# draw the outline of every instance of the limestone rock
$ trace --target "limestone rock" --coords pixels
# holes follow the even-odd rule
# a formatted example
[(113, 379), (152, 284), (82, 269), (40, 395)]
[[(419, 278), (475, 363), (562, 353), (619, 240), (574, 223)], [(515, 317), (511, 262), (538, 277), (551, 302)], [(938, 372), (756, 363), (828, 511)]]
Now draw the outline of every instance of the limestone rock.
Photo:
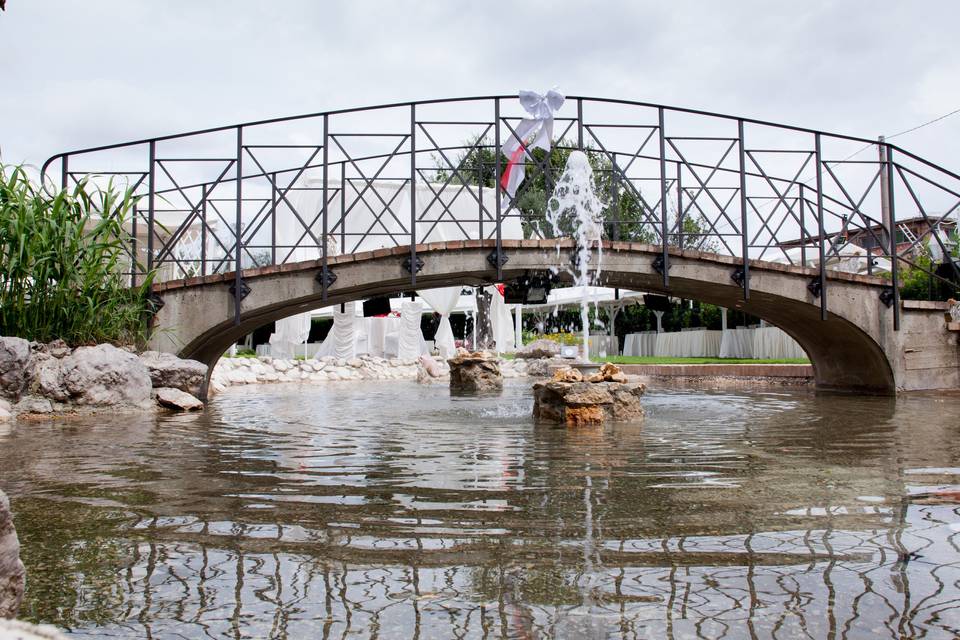
[(568, 406), (588, 406), (610, 404), (614, 401), (610, 393), (607, 385), (584, 382), (574, 383), (567, 388), (563, 382), (547, 384), (552, 389), (562, 389), (565, 404)]
[(13, 520), (9, 500), (4, 492), (0, 490), (0, 619), (15, 617), (23, 598), (25, 585), (25, 568), (19, 557), (19, 551), (20, 547)]
[(447, 361), (450, 367), (450, 389), (452, 393), (481, 394), (499, 392), (503, 386), (503, 378), (498, 360), (491, 354), (487, 352), (469, 352), (459, 348), (456, 355)]
[(176, 410), (185, 411), (199, 410), (204, 408), (204, 403), (192, 395), (179, 389), (166, 387), (156, 389), (156, 396), (158, 404), (164, 407)]
[(52, 413), (54, 409), (52, 402), (48, 398), (30, 395), (27, 395), (22, 397), (18, 403), (13, 407), (13, 412), (17, 414), (47, 414)]
[(150, 403), (152, 386), (150, 375), (146, 366), (136, 355), (108, 344), (103, 344), (91, 347), (80, 347), (62, 361), (65, 386), (77, 404), (86, 405), (126, 405), (145, 406)]
[(643, 418), (644, 412), (640, 400), (645, 390), (645, 385), (635, 382), (570, 382), (555, 380), (539, 382), (534, 385), (534, 418), (540, 421), (564, 424), (569, 427), (576, 427), (602, 424), (608, 421), (637, 421)]
[(583, 375), (579, 370), (572, 367), (564, 367), (557, 370), (552, 377), (552, 380), (557, 382), (574, 383), (583, 381)]
[(530, 359), (551, 358), (560, 354), (561, 347), (557, 342), (547, 339), (538, 339), (517, 350), (515, 354), (515, 358)]
[(526, 375), (533, 377), (545, 377), (549, 375), (549, 370), (550, 360), (546, 358), (539, 359), (532, 359), (527, 361), (527, 366), (525, 371)]
[(12, 407), (10, 403), (6, 400), (0, 398), (0, 422), (4, 422), (10, 420), (12, 417)]
[(621, 369), (612, 363), (605, 363), (600, 368), (598, 372), (589, 377), (589, 382), (593, 383), (600, 382), (618, 382), (623, 383), (627, 382), (626, 375), (622, 373)]
[(57, 339), (45, 345), (45, 349), (48, 354), (55, 358), (62, 358), (68, 356), (72, 350), (62, 339)]
[(28, 365), (30, 357), (30, 343), (22, 338), (12, 337), (0, 337), (0, 396), (16, 401), (27, 386), (28, 380)]
[(31, 379), (30, 389), (33, 394), (43, 396), (58, 402), (67, 402), (71, 397), (65, 383), (62, 361), (47, 354), (39, 354), (34, 357), (30, 375)]
[(182, 359), (172, 354), (153, 351), (148, 351), (140, 354), (140, 359), (149, 371), (151, 382), (154, 388), (168, 387), (178, 389), (196, 396), (202, 395), (203, 389), (208, 367), (202, 363), (194, 360)]

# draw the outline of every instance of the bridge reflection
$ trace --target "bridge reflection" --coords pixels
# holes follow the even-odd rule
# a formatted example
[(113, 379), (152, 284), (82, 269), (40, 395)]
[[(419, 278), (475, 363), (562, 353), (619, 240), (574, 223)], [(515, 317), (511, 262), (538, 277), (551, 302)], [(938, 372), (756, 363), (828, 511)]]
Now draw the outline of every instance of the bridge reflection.
[(80, 637), (408, 637), (428, 638), (651, 637), (950, 637), (959, 626), (957, 506), (918, 503), (905, 497), (913, 488), (957, 481), (952, 433), (960, 408), (923, 399), (816, 398), (792, 394), (695, 394), (661, 391), (648, 397), (649, 421), (601, 433), (542, 429), (528, 424), (522, 389), (509, 387), (504, 398), (452, 402), (420, 390), (360, 387), (333, 390), (325, 399), (282, 388), (227, 395), (214, 402), (208, 418), (180, 417), (124, 425), (81, 420), (68, 426), (35, 424), (0, 436), (0, 480), (11, 489), (30, 575), (28, 617), (69, 627)]

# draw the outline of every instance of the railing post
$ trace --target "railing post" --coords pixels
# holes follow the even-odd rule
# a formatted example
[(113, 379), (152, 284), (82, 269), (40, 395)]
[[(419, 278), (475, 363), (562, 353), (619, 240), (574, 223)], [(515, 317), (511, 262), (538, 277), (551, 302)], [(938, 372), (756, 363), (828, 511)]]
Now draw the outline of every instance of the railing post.
[(137, 275), (138, 263), (137, 254), (138, 250), (137, 239), (137, 220), (139, 211), (135, 206), (132, 211), (131, 226), (131, 254), (132, 258), (131, 267), (131, 287), (137, 287)]
[(277, 190), (276, 185), (277, 175), (275, 171), (271, 177), (271, 264), (276, 265), (277, 261), (277, 231), (276, 227), (277, 223)]
[(799, 215), (801, 247), (801, 266), (806, 267), (806, 246), (807, 234), (805, 228), (805, 220), (804, 183), (799, 183)]
[(340, 253), (346, 253), (346, 175), (346, 162), (341, 162), (340, 183), (340, 212), (339, 216), (340, 234)]
[(416, 285), (417, 264), (416, 245), (417, 240), (416, 233), (416, 222), (417, 218), (416, 211), (416, 146), (415, 142), (416, 134), (416, 105), (412, 103), (410, 106), (410, 259), (411, 287)]
[(666, 163), (665, 119), (664, 108), (659, 106), (658, 113), (659, 147), (660, 163), (660, 196), (661, 224), (661, 245), (662, 275), (664, 288), (669, 288), (668, 222), (667, 208)]
[(681, 173), (682, 175), (681, 164), (678, 160), (676, 164), (677, 201), (677, 222), (678, 246), (682, 251), (684, 248), (684, 234), (683, 221), (684, 217), (682, 184)]
[(584, 151), (583, 119), (583, 102), (582, 98), (577, 98), (577, 112), (578, 134), (578, 150)]
[(894, 331), (899, 331), (900, 325), (900, 307), (898, 265), (897, 240), (895, 217), (895, 207), (893, 171), (893, 149), (889, 144), (885, 144), (886, 151), (885, 166), (889, 177), (887, 183), (887, 204), (889, 216), (890, 253), (891, 267), (891, 284), (893, 292)]
[(323, 139), (322, 160), (323, 164), (322, 175), (322, 202), (321, 263), (321, 300), (327, 300), (328, 277), (328, 249), (327, 244), (328, 222), (328, 171), (329, 149), (329, 114), (323, 114)]
[(822, 160), (821, 133), (815, 133), (815, 142), (816, 179), (817, 199), (818, 244), (819, 264), (821, 320), (827, 320), (827, 285), (825, 259), (825, 239), (824, 216), (822, 186)]
[(69, 173), (68, 162), (68, 155), (64, 155), (62, 158), (61, 169), (61, 189), (65, 191), (68, 186), (68, 177)]
[(502, 248), (501, 225), (502, 209), (501, 178), (502, 166), (501, 162), (500, 115), (500, 98), (494, 98), (495, 134), (495, 147), (494, 151), (496, 160), (495, 173), (496, 211), (496, 219), (495, 223), (496, 237), (496, 279), (498, 283), (502, 280)]
[(241, 275), (242, 245), (242, 185), (243, 173), (242, 169), (243, 127), (239, 125), (236, 130), (236, 143), (237, 147), (236, 162), (236, 203), (235, 226), (235, 263), (234, 292), (234, 322), (236, 326), (240, 324), (242, 296), (242, 279)]
[(155, 180), (156, 176), (155, 169), (156, 147), (156, 143), (153, 139), (149, 144), (148, 161), (149, 161), (148, 176), (148, 210), (147, 233), (147, 273), (151, 272), (154, 267), (154, 234), (155, 212)]
[(478, 184), (478, 205), (479, 209), (478, 213), (479, 217), (478, 224), (480, 241), (481, 240), (485, 239), (484, 230), (484, 216), (483, 193), (484, 174), (482, 161), (478, 172), (478, 176), (477, 180)]
[(748, 227), (746, 183), (745, 162), (745, 147), (744, 124), (743, 120), (739, 118), (738, 123), (740, 203), (741, 213), (741, 236), (743, 283), (743, 297), (745, 301), (749, 301), (750, 283), (749, 258), (749, 242)]
[(611, 178), (610, 182), (612, 194), (611, 199), (613, 206), (613, 240), (618, 242), (621, 238), (621, 215), (619, 191), (619, 174), (617, 168), (617, 153), (612, 154)]
[(200, 270), (201, 276), (206, 276), (206, 256), (207, 234), (207, 209), (208, 185), (204, 184), (202, 188), (201, 211), (201, 251), (200, 262), (201, 260)]

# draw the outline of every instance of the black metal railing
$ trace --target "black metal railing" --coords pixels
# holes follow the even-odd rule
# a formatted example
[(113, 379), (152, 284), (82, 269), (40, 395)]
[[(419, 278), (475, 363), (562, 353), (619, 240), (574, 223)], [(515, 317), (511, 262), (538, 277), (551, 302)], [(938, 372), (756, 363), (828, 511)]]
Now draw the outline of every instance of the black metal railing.
[[(235, 292), (243, 291), (242, 268), (318, 258), (326, 275), (329, 255), (380, 246), (409, 246), (410, 281), (416, 283), (417, 244), (438, 239), (483, 239), (493, 242), (500, 257), (504, 235), (543, 236), (542, 213), (558, 170), (555, 157), (537, 153), (526, 161), (527, 177), (513, 197), (498, 187), (505, 163), (498, 150), (525, 115), (515, 96), (488, 96), (392, 104), (265, 120), (61, 153), (48, 160), (41, 171), (48, 182), (58, 166), (60, 187), (68, 187), (85, 178), (92, 181), (120, 180), (142, 197), (129, 224), (131, 282), (153, 269), (161, 280), (233, 272)], [(570, 97), (556, 115), (553, 142), (558, 157), (573, 149), (587, 150), (608, 205), (604, 224), (611, 239), (645, 242), (661, 247), (663, 287), (669, 288), (670, 247), (697, 248), (740, 258), (741, 265), (730, 277), (750, 296), (750, 259), (820, 265), (810, 289), (827, 318), (827, 269), (843, 261), (864, 260), (867, 274), (880, 266), (891, 282), (885, 298), (899, 327), (898, 276), (903, 264), (923, 269), (916, 259), (928, 246), (947, 256), (954, 250), (943, 231), (953, 229), (960, 204), (960, 176), (889, 143), (720, 114), (624, 100)], [(502, 262), (495, 260), (491, 279), (500, 279)], [(850, 238), (868, 250), (850, 252)], [(331, 279), (321, 277), (324, 298)]]

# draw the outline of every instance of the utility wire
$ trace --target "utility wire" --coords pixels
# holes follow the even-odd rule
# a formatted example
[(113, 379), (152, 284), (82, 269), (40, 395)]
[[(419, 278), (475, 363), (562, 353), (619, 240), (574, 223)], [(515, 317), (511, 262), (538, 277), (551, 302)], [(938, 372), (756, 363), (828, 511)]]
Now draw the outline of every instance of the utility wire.
[[(891, 135), (889, 136), (883, 136), (884, 140), (889, 140), (915, 131), (945, 119), (958, 113), (960, 113), (960, 108), (957, 109), (926, 122)], [(850, 159), (868, 149), (875, 146), (875, 143), (869, 143), (853, 153), (839, 162), (843, 162)]]

